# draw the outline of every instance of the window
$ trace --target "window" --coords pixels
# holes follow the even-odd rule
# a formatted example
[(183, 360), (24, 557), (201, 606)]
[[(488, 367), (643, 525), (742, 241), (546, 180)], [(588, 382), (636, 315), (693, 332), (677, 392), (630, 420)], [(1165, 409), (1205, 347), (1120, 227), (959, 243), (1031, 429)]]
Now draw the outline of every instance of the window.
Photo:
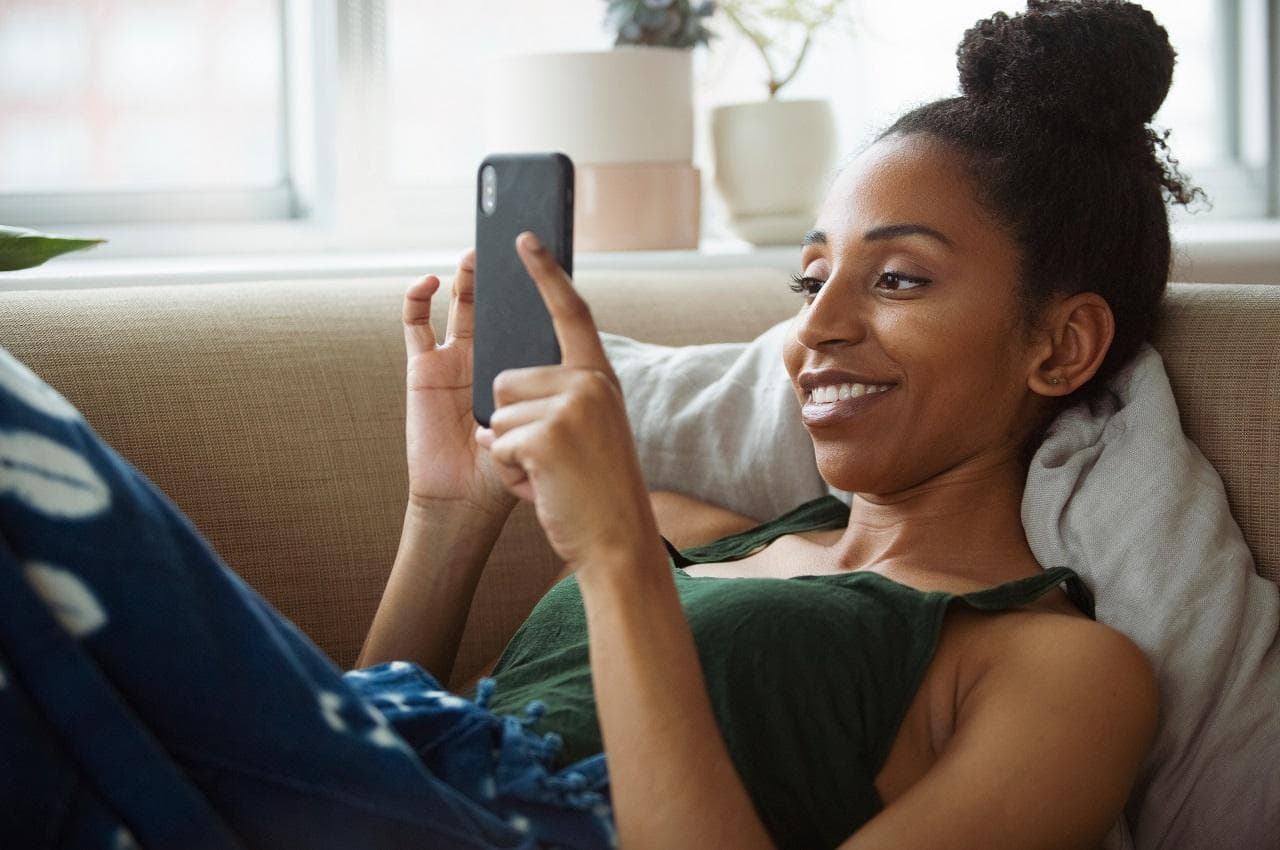
[[(603, 29), (605, 0), (96, 0), (5, 0), (0, 14), (0, 222), (31, 226), (87, 226), (114, 239), (104, 255), (334, 249), (458, 247), (470, 242), (472, 173), (484, 152), (483, 107), (487, 61), (508, 51), (607, 50), (613, 36)], [(1276, 0), (1146, 0), (1180, 52), (1173, 88), (1155, 124), (1172, 128), (1172, 152), (1215, 203), (1207, 219), (1275, 215), (1278, 206), (1273, 72), (1277, 65)], [(956, 91), (955, 47), (966, 28), (998, 7), (1015, 12), (1022, 4), (991, 0), (867, 0), (849, 3), (851, 21), (824, 31), (784, 97), (828, 97), (836, 110), (840, 150), (852, 152), (906, 107)], [(762, 70), (750, 44), (719, 18), (711, 19), (721, 38), (695, 54), (695, 161), (704, 176), (704, 234), (711, 240), (728, 235), (713, 185), (706, 117), (714, 105), (763, 97)]]
[(68, 0), (9, 0), (0, 7), (0, 148), (0, 189), (5, 217), (29, 225), (88, 218), (107, 221), (162, 219), (177, 214), (190, 218), (284, 217), (289, 212), (284, 119), (281, 4), (276, 0), (103, 0), (91, 3)]

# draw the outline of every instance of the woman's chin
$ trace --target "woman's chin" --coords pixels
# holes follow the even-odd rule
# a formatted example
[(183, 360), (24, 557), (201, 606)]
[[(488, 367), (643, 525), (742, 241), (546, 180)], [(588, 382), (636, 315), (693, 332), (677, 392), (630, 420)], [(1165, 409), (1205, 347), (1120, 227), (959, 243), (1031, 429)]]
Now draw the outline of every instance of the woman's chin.
[(832, 458), (824, 462), (823, 453), (818, 453), (818, 471), (823, 480), (831, 487), (846, 492), (875, 492), (875, 475), (869, 470), (861, 469), (855, 464), (851, 464), (847, 458)]

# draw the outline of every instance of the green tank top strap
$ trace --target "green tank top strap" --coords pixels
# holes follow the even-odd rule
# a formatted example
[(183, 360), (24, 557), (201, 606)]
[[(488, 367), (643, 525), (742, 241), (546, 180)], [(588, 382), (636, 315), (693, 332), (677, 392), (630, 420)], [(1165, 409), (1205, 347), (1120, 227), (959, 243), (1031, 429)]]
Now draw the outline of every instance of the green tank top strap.
[[(849, 507), (835, 496), (826, 495), (804, 503), (772, 520), (704, 545), (680, 551), (664, 538), (664, 542), (673, 568), (682, 568), (696, 564), (729, 561), (743, 557), (784, 535), (846, 526), (849, 516)], [(1046, 569), (1043, 574), (1031, 576), (981, 591), (956, 595), (972, 607), (981, 610), (998, 610), (1026, 604), (1042, 596), (1060, 584), (1076, 607), (1092, 619), (1096, 619), (1094, 595), (1074, 571), (1064, 565)]]
[(997, 586), (965, 594), (955, 595), (973, 608), (986, 611), (1003, 610), (1028, 604), (1044, 595), (1057, 586), (1062, 585), (1070, 600), (1091, 619), (1096, 619), (1094, 595), (1074, 571), (1064, 565), (1045, 569), (1043, 573), (1022, 578)]

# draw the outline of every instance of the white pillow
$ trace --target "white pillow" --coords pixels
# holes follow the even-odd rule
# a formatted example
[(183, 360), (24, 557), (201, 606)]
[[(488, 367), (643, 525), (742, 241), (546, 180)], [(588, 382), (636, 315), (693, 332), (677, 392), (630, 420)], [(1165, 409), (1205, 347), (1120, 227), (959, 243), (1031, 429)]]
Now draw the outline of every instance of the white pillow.
[(781, 322), (750, 343), (730, 343), (677, 347), (654, 345), (611, 334), (600, 334), (608, 357), (620, 380), (645, 479), (651, 490), (673, 490), (704, 499), (763, 522), (828, 491), (818, 472), (812, 447), (782, 361), (782, 347), (791, 321)]
[[(1137, 847), (1173, 850), (1275, 848), (1280, 827), (1280, 592), (1255, 572), (1251, 555), (1230, 512), (1218, 474), (1183, 432), (1160, 356), (1149, 346), (1112, 381), (1113, 396), (1093, 409), (1079, 405), (1061, 414), (1030, 464), (1022, 518), (1033, 553), (1042, 564), (1067, 565), (1077, 571), (1096, 594), (1098, 619), (1129, 635), (1150, 657), (1160, 680), (1162, 715), (1153, 752), (1140, 775), (1126, 813)], [(830, 491), (817, 473), (811, 445), (782, 363), (782, 344), (791, 324), (787, 320), (750, 343), (670, 348), (604, 334), (605, 348), (621, 380), (643, 470), (651, 489), (674, 489), (762, 520)], [(1129, 829), (1121, 822), (1106, 839), (1107, 848), (1133, 847)]]
[(1032, 551), (1042, 564), (1063, 564), (1077, 571), (1096, 594), (1098, 619), (1125, 633), (1146, 652), (1157, 672), (1161, 694), (1161, 719), (1154, 747), (1126, 810), (1138, 848), (1266, 848), (1274, 850), (1280, 837), (1280, 591), (1256, 573), (1251, 553), (1230, 512), (1219, 474), (1182, 431), (1173, 394), (1160, 355), (1148, 345), (1110, 384), (1114, 394), (1092, 409), (1081, 404), (1060, 414), (1031, 462), (1021, 515)]

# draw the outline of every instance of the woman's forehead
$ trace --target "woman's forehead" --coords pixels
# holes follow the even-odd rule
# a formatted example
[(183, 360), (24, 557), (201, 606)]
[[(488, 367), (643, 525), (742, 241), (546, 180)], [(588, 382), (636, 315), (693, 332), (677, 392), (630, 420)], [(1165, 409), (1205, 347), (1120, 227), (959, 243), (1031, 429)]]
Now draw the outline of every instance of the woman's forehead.
[(834, 243), (888, 227), (911, 225), (934, 230), (957, 249), (986, 247), (991, 240), (1005, 238), (985, 208), (980, 204), (962, 156), (943, 142), (916, 133), (909, 136), (892, 135), (876, 142), (851, 161), (836, 178), (821, 208), (815, 229), (825, 233), (829, 242)]

